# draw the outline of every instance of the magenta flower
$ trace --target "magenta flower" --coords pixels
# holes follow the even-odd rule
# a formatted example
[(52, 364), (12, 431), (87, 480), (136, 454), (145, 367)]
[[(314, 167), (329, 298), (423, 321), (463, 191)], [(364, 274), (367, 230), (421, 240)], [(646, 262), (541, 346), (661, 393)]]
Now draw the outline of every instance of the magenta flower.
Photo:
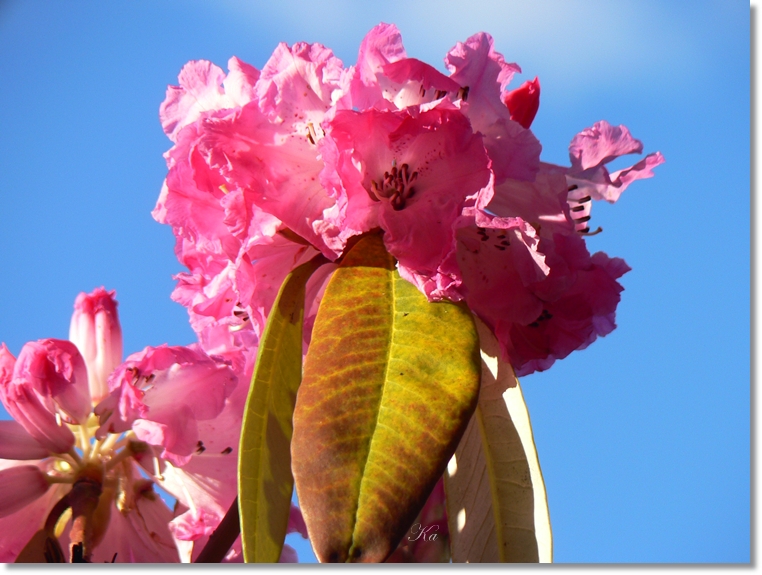
[[(616, 281), (628, 268), (621, 260), (587, 252), (583, 236), (590, 234), (591, 204), (595, 198), (613, 202), (634, 180), (651, 176), (663, 157), (652, 153), (631, 167), (610, 174), (605, 165), (622, 154), (642, 152), (642, 146), (626, 129), (601, 122), (577, 135), (570, 146), (571, 167), (540, 163), (541, 145), (529, 128), (538, 112), (540, 87), (538, 78), (509, 91), (508, 86), (520, 68), (495, 51), (492, 37), (481, 32), (454, 46), (444, 58), (449, 76), (407, 54), (396, 26), (382, 23), (370, 31), (361, 43), (356, 64), (347, 68), (322, 44), (279, 45), (261, 72), (232, 58), (228, 75), (207, 62), (191, 62), (181, 71), (179, 87), (170, 87), (161, 110), (162, 123), (174, 146), (167, 154), (169, 172), (153, 217), (172, 226), (177, 238), (177, 255), (189, 271), (180, 275), (173, 297), (187, 307), (204, 351), (224, 355), (247, 369), (280, 284), (290, 270), (320, 253), (335, 262), (351, 237), (380, 228), (388, 251), (398, 260), (400, 273), (431, 299), (465, 300), (498, 336), (505, 356), (521, 375), (545, 367), (614, 329), (614, 313), (622, 287)], [(311, 322), (331, 267), (326, 265), (309, 283), (305, 341), (309, 341)]]
[(338, 152), (330, 161), (327, 169), (335, 169), (347, 198), (346, 225), (357, 234), (378, 227), (385, 231), (384, 240), (389, 252), (399, 260), (401, 273), (430, 297), (459, 299), (460, 277), (454, 259), (455, 241), (454, 224), (467, 204), (473, 205), (478, 194), (490, 194), (491, 180), (489, 161), (480, 137), (473, 133), (467, 119), (455, 108), (439, 106), (425, 111), (413, 108), (395, 112), (383, 112), (372, 109), (366, 112), (340, 111), (330, 125), (329, 132)]

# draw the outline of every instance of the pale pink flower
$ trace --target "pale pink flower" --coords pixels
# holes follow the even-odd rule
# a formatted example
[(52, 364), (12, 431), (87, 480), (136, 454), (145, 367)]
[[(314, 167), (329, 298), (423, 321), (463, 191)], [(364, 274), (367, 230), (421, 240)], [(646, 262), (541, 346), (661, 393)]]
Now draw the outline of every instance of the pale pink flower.
[[(223, 359), (209, 357), (196, 346), (148, 348), (127, 358), (108, 378), (110, 394), (96, 405), (89, 394), (88, 372), (96, 373), (99, 365), (88, 365), (73, 343), (59, 340), (42, 340), (25, 345), (16, 361), (4, 345), (0, 346), (0, 399), (15, 421), (0, 422), (0, 527), (13, 517), (19, 528), (5, 531), (0, 546), (0, 558), (11, 562), (34, 533), (41, 528), (54, 504), (63, 497), (87, 469), (100, 468), (104, 476), (99, 506), (105, 506), (103, 513), (95, 513), (94, 530), (99, 533), (91, 560), (96, 561), (134, 561), (164, 562), (180, 560), (172, 528), (173, 514), (152, 489), (158, 483), (201, 516), (208, 516), (207, 527), (212, 530), (219, 521), (219, 496), (233, 500), (236, 487), (235, 477), (237, 438), (243, 401), (229, 402), (237, 383), (237, 375)], [(97, 297), (107, 298), (104, 307), (114, 312), (108, 319), (116, 325), (105, 331), (82, 329), (77, 331), (83, 349), (96, 349), (98, 334), (120, 332), (113, 292), (98, 290), (88, 296), (81, 293), (75, 311), (75, 323), (85, 323), (81, 303)], [(220, 443), (217, 465), (194, 465), (194, 458), (202, 455), (204, 443), (214, 450)], [(165, 481), (164, 472), (182, 470), (182, 479), (173, 483)], [(59, 538), (68, 553), (67, 533)], [(97, 352), (90, 360), (98, 363)]]

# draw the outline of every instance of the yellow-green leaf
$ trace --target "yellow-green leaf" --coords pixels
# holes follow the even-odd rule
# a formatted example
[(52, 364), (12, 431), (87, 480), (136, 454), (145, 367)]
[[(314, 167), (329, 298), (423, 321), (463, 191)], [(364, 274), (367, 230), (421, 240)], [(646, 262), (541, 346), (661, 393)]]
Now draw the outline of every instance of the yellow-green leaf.
[(552, 540), (546, 492), (533, 439), (530, 421), (519, 383), (510, 364), (500, 360), (497, 342), (489, 329), (477, 320), (482, 349), (482, 379), (478, 407), (450, 463), (445, 478), (452, 557), (454, 562), (552, 562)]
[(294, 270), (284, 281), (269, 315), (260, 344), (244, 415), (239, 454), (238, 489), (243, 551), (245, 562), (275, 562), (279, 560), (287, 528), (293, 484), (290, 455), (290, 445), (292, 433), (292, 418), (296, 395), (301, 380), (302, 346), (302, 330), (306, 281), (317, 268), (326, 261), (321, 255)]
[(396, 547), (444, 470), (476, 406), (480, 374), (478, 336), (469, 310), (452, 302), (430, 303), (413, 285), (401, 278), (379, 235), (371, 234), (361, 239), (346, 256), (328, 284), (317, 315), (295, 408), (292, 456), (297, 492), (315, 553), (321, 561), (382, 562)]

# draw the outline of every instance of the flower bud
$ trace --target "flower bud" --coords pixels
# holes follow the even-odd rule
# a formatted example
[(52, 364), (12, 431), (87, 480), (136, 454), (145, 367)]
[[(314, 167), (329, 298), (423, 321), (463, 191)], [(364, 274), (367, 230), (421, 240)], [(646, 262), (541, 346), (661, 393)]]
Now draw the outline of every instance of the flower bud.
[(108, 394), (107, 378), (122, 361), (122, 333), (117, 311), (116, 291), (107, 291), (102, 287), (96, 289), (90, 294), (80, 293), (75, 302), (75, 309), (71, 322), (69, 339), (79, 348), (87, 367), (91, 397), (95, 405)]
[(44, 339), (25, 344), (20, 353), (13, 372), (13, 385), (24, 385), (34, 390), (51, 413), (55, 414), (59, 409), (76, 423), (84, 423), (92, 411), (87, 370), (83, 359), (76, 346), (69, 341), (53, 339)]
[(505, 94), (504, 101), (509, 110), (511, 119), (515, 121), (527, 130), (531, 125), (537, 113), (539, 107), (540, 85), (537, 76), (534, 80), (524, 82), (520, 87)]

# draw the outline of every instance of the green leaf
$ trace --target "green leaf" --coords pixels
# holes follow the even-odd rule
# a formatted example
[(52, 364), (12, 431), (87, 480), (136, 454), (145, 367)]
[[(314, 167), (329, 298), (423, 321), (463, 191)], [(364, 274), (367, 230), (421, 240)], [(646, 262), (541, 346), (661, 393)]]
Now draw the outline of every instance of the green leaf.
[(245, 562), (275, 562), (279, 560), (287, 528), (293, 484), (291, 469), (290, 446), (292, 431), (292, 418), (297, 390), (301, 381), (302, 331), (306, 282), (314, 271), (326, 261), (321, 255), (293, 270), (284, 280), (269, 316), (261, 339), (251, 386), (246, 404), (242, 428), (238, 472), (239, 508), (244, 558)]
[(510, 364), (499, 359), (498, 343), (489, 329), (477, 320), (482, 347), (482, 379), (478, 407), (448, 467), (445, 479), (448, 518), (453, 562), (552, 562), (552, 540), (546, 492), (533, 439), (530, 421), (519, 383)]
[(292, 458), (298, 496), (315, 552), (320, 561), (381, 562), (395, 549), (444, 470), (475, 408), (480, 378), (478, 336), (469, 310), (452, 302), (430, 303), (413, 285), (400, 277), (378, 234), (364, 236), (345, 257), (326, 288), (315, 323), (295, 409)]

